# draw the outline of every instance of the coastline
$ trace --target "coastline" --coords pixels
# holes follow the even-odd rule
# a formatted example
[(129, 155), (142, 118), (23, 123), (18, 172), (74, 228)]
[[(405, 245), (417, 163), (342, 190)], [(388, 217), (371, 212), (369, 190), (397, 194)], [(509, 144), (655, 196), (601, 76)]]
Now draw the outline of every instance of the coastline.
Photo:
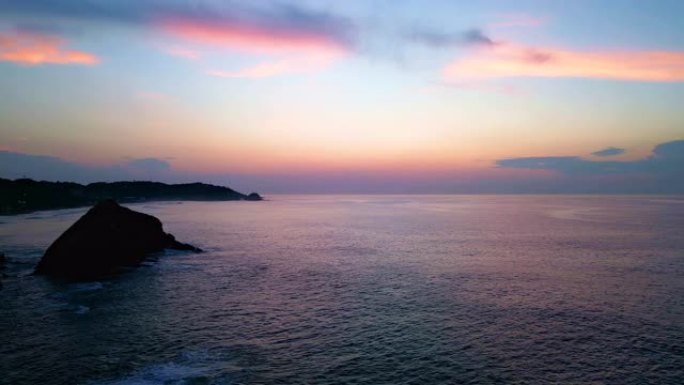
[(103, 200), (112, 199), (120, 203), (138, 203), (156, 201), (259, 201), (264, 199), (257, 193), (244, 194), (227, 187), (201, 183), (175, 184), (167, 184), (158, 182), (142, 181), (101, 182), (84, 185), (70, 182), (59, 182), (37, 181), (29, 179), (20, 179), (12, 180), (0, 178), (0, 216), (24, 214), (39, 211), (74, 208), (91, 206)]

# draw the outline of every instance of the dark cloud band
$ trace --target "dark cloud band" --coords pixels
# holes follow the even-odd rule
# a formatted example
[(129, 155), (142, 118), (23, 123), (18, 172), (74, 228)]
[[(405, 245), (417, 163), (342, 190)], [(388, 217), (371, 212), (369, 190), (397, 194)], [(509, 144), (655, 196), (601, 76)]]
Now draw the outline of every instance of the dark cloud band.
[(625, 153), (625, 149), (621, 148), (613, 147), (609, 147), (592, 153), (592, 155), (602, 157), (606, 157), (619, 155)]
[(352, 44), (355, 26), (349, 19), (327, 12), (309, 9), (290, 4), (224, 1), (220, 2), (156, 1), (138, 1), (122, 0), (112, 1), (76, 0), (24, 0), (20, 1), (0, 0), (0, 15), (22, 19), (21, 23), (34, 26), (41, 26), (40, 21), (48, 21), (53, 29), (58, 21), (63, 23), (76, 22), (103, 22), (145, 25), (169, 19), (180, 20), (186, 19), (195, 22), (238, 24), (243, 26), (284, 33), (297, 33), (319, 35), (348, 45)]
[[(597, 161), (584, 159), (580, 157), (528, 157), (496, 160), (496, 165), (501, 168), (540, 170), (552, 171), (571, 178), (584, 178), (589, 177), (594, 179), (603, 177), (610, 178), (618, 176), (627, 181), (632, 180), (643, 183), (642, 190), (646, 191), (676, 193), (684, 193), (684, 140), (678, 140), (657, 145), (650, 156), (643, 159), (631, 161)], [(597, 152), (615, 155), (625, 150), (617, 148), (610, 148)]]

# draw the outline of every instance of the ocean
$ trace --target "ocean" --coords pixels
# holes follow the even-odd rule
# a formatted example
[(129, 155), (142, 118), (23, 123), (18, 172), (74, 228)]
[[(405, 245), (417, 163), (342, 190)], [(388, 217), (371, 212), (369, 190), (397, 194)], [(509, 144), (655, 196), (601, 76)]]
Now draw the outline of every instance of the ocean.
[(8, 254), (0, 297), (0, 384), (197, 384), (684, 384), (684, 197), (643, 196), (291, 195), (275, 195), (262, 202), (158, 202), (127, 205), (133, 209), (157, 216), (177, 239), (202, 247), (205, 253), (168, 252), (151, 256), (142, 266), (110, 279), (83, 283), (65, 283), (29, 274), (48, 245), (88, 208), (48, 211), (0, 218), (0, 250)]

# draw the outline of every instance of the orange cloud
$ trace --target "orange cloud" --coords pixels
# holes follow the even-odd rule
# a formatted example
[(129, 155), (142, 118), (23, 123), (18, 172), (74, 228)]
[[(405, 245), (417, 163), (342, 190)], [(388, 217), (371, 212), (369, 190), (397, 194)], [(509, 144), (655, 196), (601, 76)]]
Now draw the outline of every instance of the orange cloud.
[(204, 44), (226, 47), (235, 50), (253, 53), (272, 54), (281, 54), (297, 52), (301, 53), (342, 52), (346, 51), (345, 47), (339, 42), (328, 36), (307, 31), (287, 30), (277, 30), (259, 26), (243, 25), (238, 23), (183, 20), (168, 20), (160, 24), (163, 31), (187, 40)]
[(73, 50), (63, 50), (64, 40), (58, 37), (31, 33), (9, 32), (7, 33), (0, 33), (0, 61), (6, 61), (26, 65), (57, 64), (68, 64), (91, 65), (95, 64), (99, 62), (98, 58), (91, 54), (84, 52)]
[(444, 68), (442, 74), (445, 81), (477, 80), (493, 78), (525, 77), (570, 78), (595, 78), (634, 81), (665, 82), (684, 82), (684, 52), (668, 51), (612, 51), (608, 52), (592, 51), (577, 51), (553, 48), (540, 49), (508, 43), (502, 43), (497, 45), (476, 50), (469, 56), (453, 61)]

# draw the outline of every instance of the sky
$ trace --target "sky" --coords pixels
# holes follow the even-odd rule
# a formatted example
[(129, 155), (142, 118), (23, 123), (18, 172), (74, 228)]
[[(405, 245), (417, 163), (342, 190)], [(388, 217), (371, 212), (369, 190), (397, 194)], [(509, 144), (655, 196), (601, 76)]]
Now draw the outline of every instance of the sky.
[(0, 177), (74, 181), (155, 180), (174, 183), (199, 181), (227, 185), (238, 190), (267, 193), (684, 193), (684, 29), (681, 25), (684, 3), (679, 0), (572, 0), (488, 0), (208, 1), (0, 0)]

